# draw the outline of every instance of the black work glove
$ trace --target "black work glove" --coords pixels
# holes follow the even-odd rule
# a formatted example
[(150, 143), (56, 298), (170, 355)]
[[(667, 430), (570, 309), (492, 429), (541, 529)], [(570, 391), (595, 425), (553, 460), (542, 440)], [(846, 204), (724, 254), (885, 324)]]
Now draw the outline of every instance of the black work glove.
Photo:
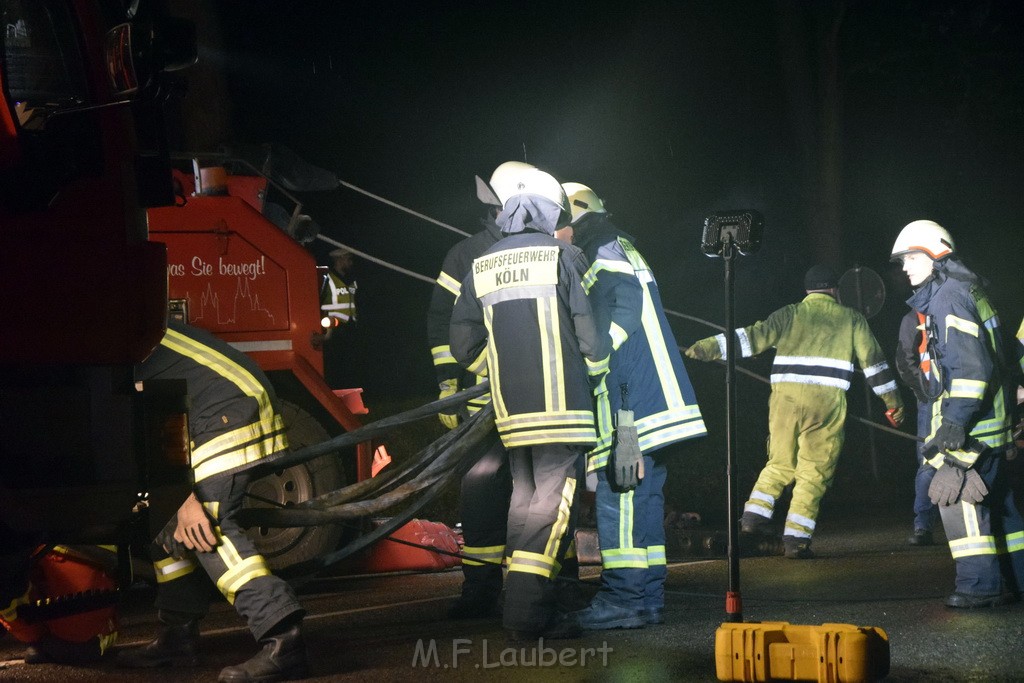
[(618, 491), (628, 491), (636, 488), (643, 477), (643, 455), (640, 449), (638, 435), (633, 422), (633, 414), (631, 410), (619, 410), (617, 414), (617, 424), (609, 464), (609, 478), (612, 488)]
[(961, 491), (964, 487), (965, 472), (957, 467), (947, 464), (937, 470), (928, 489), (928, 494), (932, 503), (941, 507), (947, 507), (955, 504), (960, 500)]
[(174, 533), (176, 529), (176, 518), (172, 518), (170, 522), (160, 531), (154, 540), (154, 543), (160, 546), (174, 559), (182, 559), (192, 552), (181, 542), (177, 541), (174, 537)]
[(966, 435), (964, 427), (943, 419), (932, 442), (937, 446), (939, 450), (945, 452), (962, 449), (966, 440)]

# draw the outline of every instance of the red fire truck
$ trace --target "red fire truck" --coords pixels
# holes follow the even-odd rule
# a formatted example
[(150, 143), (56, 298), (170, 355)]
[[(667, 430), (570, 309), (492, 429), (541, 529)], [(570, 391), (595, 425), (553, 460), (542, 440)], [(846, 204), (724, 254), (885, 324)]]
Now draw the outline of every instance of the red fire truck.
[[(206, 183), (198, 165), (174, 171), (165, 144), (160, 101), (168, 91), (167, 74), (195, 60), (195, 39), (185, 24), (159, 14), (148, 3), (117, 0), (0, 0), (4, 28), (0, 41), (0, 287), (6, 300), (0, 320), (0, 396), (4, 437), (0, 441), (0, 537), (27, 535), (65, 542), (120, 542), (147, 505), (158, 524), (170, 517), (185, 494), (188, 470), (184, 386), (134, 384), (133, 369), (159, 342), (168, 312), (212, 331), (258, 360), (284, 401), (292, 447), (310, 445), (361, 425), (356, 415), (364, 412), (358, 392), (334, 391), (323, 379), (319, 298), (321, 275), (310, 252), (296, 238), (307, 220), (296, 213), (282, 226), (264, 216), (270, 182), (258, 172), (235, 172)], [(257, 480), (249, 492), (254, 505), (288, 506), (371, 476), (371, 445), (362, 444), (337, 457), (327, 456)], [(257, 543), (274, 568), (295, 564), (338, 546), (342, 527), (253, 528)], [(173, 483), (175, 491), (154, 492)]]
[[(359, 389), (333, 389), (325, 382), (322, 346), (326, 330), (321, 326), (320, 295), (324, 274), (301, 239), (311, 219), (299, 213), (299, 200), (243, 160), (212, 153), (184, 160), (185, 169), (173, 171), (179, 196), (176, 205), (149, 209), (150, 239), (166, 244), (169, 291), (172, 313), (187, 323), (207, 329), (254, 358), (271, 380), (282, 403), (292, 449), (315, 444), (361, 425), (358, 415), (365, 414)], [(365, 442), (339, 457), (328, 455), (256, 480), (249, 491), (250, 506), (292, 506), (341, 487), (344, 483), (366, 479), (371, 475), (372, 447)], [(335, 548), (344, 532), (340, 526), (325, 525), (316, 527), (258, 528), (249, 531), (263, 555), (274, 569), (302, 562)], [(267, 200), (271, 191), (292, 205), (291, 212)]]
[[(167, 519), (186, 493), (188, 468), (183, 386), (168, 385), (135, 386), (133, 368), (161, 339), (166, 319), (166, 258), (163, 246), (148, 240), (144, 207), (174, 200), (167, 156), (156, 143), (163, 138), (159, 97), (168, 73), (195, 61), (195, 41), (188, 24), (155, 14), (143, 3), (133, 3), (130, 13), (119, 0), (0, 0), (0, 290), (5, 298), (0, 323), (0, 413), (4, 418), (0, 445), (0, 535), (54, 541), (120, 542), (146, 505), (162, 506), (151, 517)], [(177, 494), (156, 489), (177, 482)]]

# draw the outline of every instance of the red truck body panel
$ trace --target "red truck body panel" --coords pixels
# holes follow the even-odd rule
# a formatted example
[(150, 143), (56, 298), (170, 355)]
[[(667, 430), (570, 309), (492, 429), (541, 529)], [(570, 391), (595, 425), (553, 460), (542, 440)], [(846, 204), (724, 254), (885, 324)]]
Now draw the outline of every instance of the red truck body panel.
[[(182, 205), (149, 209), (149, 228), (151, 239), (166, 245), (169, 299), (186, 301), (189, 323), (208, 330), (254, 358), (264, 371), (289, 371), (346, 432), (362, 426), (345, 399), (339, 397), (324, 379), (323, 354), (319, 346), (322, 336), (317, 263), (311, 253), (260, 213), (259, 203), (267, 182), (260, 176), (228, 175), (227, 194), (187, 196)], [(371, 476), (372, 450), (367, 443), (357, 449), (356, 476), (359, 481)], [(194, 175), (175, 171), (175, 177), (187, 192), (194, 187)]]

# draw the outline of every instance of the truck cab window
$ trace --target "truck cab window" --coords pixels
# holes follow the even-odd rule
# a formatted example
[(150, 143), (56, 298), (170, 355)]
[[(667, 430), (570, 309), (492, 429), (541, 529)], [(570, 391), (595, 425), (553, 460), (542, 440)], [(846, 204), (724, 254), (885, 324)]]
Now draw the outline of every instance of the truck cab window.
[(42, 128), (48, 115), (65, 108), (80, 106), (88, 99), (88, 91), (73, 20), (65, 3), (35, 0), (0, 0), (3, 26), (3, 54), (4, 80), (19, 123), (23, 128), (30, 130)]

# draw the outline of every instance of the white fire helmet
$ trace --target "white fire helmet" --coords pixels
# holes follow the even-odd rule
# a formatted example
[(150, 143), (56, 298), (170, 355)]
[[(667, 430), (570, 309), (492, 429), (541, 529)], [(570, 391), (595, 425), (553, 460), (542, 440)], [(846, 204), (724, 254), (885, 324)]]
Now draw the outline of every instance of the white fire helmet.
[(948, 231), (942, 226), (931, 220), (916, 220), (906, 225), (899, 234), (892, 248), (891, 259), (897, 260), (908, 252), (923, 252), (935, 261), (951, 254), (955, 251), (954, 241)]
[(515, 190), (521, 175), (526, 171), (537, 169), (532, 165), (524, 162), (512, 161), (506, 161), (495, 168), (488, 183), (502, 206), (512, 195), (517, 194)]
[(588, 213), (607, 213), (603, 202), (592, 189), (585, 185), (574, 182), (563, 183), (562, 186), (568, 198), (572, 215), (571, 223), (574, 225)]
[(571, 215), (567, 196), (561, 185), (552, 175), (537, 168), (525, 169), (519, 176), (515, 185), (511, 190), (509, 198), (520, 195), (532, 195), (542, 197), (549, 200), (562, 207), (566, 216)]

